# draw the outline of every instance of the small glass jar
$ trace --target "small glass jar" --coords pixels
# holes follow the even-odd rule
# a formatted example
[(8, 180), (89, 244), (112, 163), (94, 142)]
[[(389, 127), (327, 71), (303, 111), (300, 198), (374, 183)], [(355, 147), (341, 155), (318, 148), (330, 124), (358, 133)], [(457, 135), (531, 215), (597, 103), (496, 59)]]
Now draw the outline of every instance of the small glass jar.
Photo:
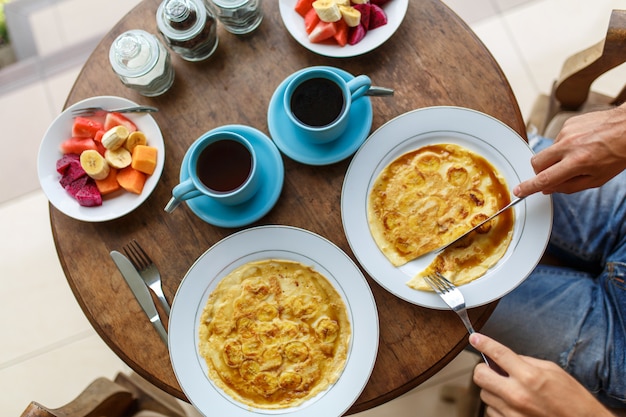
[(217, 48), (218, 43), (216, 18), (210, 10), (203, 4), (202, 0), (164, 0), (160, 5), (157, 11), (157, 26), (167, 45), (182, 58), (189, 61), (200, 61), (209, 58)]
[(216, 16), (223, 25), (226, 30), (236, 35), (245, 35), (254, 31), (261, 23), (263, 19), (261, 0), (205, 0), (206, 4), (215, 11)]
[(109, 55), (110, 64), (123, 83), (127, 86), (134, 89), (144, 96), (153, 97), (164, 93), (172, 86), (174, 79), (174, 71), (168, 51), (155, 36), (142, 30), (131, 30), (121, 34), (115, 39), (110, 48)]

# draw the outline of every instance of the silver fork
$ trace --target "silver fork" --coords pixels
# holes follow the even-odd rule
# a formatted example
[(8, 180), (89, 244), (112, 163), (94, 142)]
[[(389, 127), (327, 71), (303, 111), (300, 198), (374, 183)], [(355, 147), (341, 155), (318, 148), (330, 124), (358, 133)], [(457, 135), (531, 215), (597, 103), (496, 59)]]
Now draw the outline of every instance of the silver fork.
[(86, 116), (84, 117), (99, 115), (103, 115), (110, 112), (125, 113), (145, 113), (158, 112), (158, 108), (150, 106), (134, 106), (130, 107), (127, 107), (115, 109), (105, 109), (101, 107), (88, 107), (76, 109), (72, 110), (72, 115), (75, 116)]
[(125, 245), (123, 249), (126, 254), (133, 264), (146, 284), (155, 294), (163, 307), (167, 316), (169, 317), (170, 311), (170, 307), (164, 295), (162, 288), (162, 284), (160, 274), (155, 264), (141, 247), (134, 239), (129, 244)]
[[(457, 287), (440, 273), (436, 272), (435, 274), (424, 277), (425, 280), (442, 299), (460, 318), (464, 324), (470, 335), (475, 332), (468, 315), (463, 294)], [(480, 352), (481, 355), (486, 364), (501, 374), (506, 376), (506, 372), (499, 367), (492, 359)]]

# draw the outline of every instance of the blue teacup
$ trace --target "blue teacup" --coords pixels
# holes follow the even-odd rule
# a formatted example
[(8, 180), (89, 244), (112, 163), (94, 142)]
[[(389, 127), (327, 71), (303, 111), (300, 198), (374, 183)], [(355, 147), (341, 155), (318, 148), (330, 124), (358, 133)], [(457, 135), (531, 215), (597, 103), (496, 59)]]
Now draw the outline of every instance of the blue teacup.
[(172, 212), (184, 200), (201, 196), (206, 196), (226, 205), (237, 205), (248, 201), (256, 192), (258, 188), (258, 174), (256, 153), (249, 141), (241, 135), (231, 132), (220, 131), (216, 132), (208, 132), (196, 140), (188, 150), (188, 178), (175, 186), (172, 192), (172, 197), (165, 208), (166, 213)]
[(299, 133), (301, 137), (316, 143), (326, 143), (336, 139), (343, 134), (347, 126), (352, 102), (362, 97), (371, 88), (371, 79), (364, 74), (347, 81), (334, 72), (323, 68), (313, 67), (301, 71), (291, 79), (286, 87), (283, 99), (284, 110)]

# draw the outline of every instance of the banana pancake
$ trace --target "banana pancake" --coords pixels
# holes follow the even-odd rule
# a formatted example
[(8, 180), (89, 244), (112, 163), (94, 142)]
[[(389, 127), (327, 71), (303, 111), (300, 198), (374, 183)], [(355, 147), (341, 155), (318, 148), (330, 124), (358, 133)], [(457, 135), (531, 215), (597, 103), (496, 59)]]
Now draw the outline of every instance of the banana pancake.
[(340, 295), (325, 277), (313, 269), (298, 262), (272, 259), (247, 263), (228, 274), (210, 295), (202, 315), (199, 331), (199, 350), (206, 362), (210, 379), (234, 399), (249, 406), (265, 409), (278, 409), (296, 406), (322, 392), (337, 380), (346, 363), (351, 334), (351, 328), (346, 307)]
[[(368, 221), (371, 233), (378, 247), (394, 266), (400, 266), (457, 238), (510, 202), (509, 190), (505, 180), (485, 158), (463, 147), (453, 144), (433, 144), (405, 153), (386, 166), (376, 178), (368, 198)], [(420, 277), (430, 272), (439, 271), (456, 284), (467, 283), (481, 276), (504, 255), (512, 237), (514, 219), (513, 210), (508, 210), (437, 256), (428, 268), (407, 284), (414, 289), (431, 289)]]

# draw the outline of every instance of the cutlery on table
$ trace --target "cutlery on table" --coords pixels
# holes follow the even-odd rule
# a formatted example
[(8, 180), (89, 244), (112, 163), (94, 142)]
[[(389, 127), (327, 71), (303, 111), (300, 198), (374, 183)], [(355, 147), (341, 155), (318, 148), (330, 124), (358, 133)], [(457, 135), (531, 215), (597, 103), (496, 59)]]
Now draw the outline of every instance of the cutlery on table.
[(376, 86), (371, 86), (365, 94), (367, 96), (390, 96), (394, 94), (394, 90), (389, 88)]
[(109, 253), (142, 308), (166, 345), (168, 345), (168, 338), (167, 333), (154, 304), (153, 300), (147, 287), (137, 271), (129, 259), (119, 252), (114, 250)]
[(170, 306), (165, 297), (162, 287), (162, 282), (159, 271), (153, 261), (134, 239), (130, 243), (124, 246), (123, 250), (147, 286), (154, 292), (168, 317), (170, 313)]
[[(440, 273), (436, 272), (423, 278), (441, 298), (461, 319), (470, 335), (475, 332), (467, 313), (464, 297), (460, 290)], [(506, 372), (499, 367), (492, 359), (480, 352), (483, 359), (487, 365), (502, 375), (508, 376)]]
[(471, 233), (507, 210), (512, 207), (526, 198), (526, 196), (514, 199), (508, 204), (486, 219), (476, 225), (451, 242), (447, 243), (440, 247), (432, 250), (421, 255), (420, 257), (430, 254), (435, 253), (439, 253), (456, 243)]
[(158, 108), (150, 106), (131, 106), (133, 107), (128, 107), (113, 109), (105, 109), (101, 107), (88, 107), (76, 109), (72, 109), (72, 115), (75, 116), (86, 116), (84, 117), (99, 115), (103, 115), (107, 113), (113, 112), (120, 113), (146, 113), (159, 112)]

